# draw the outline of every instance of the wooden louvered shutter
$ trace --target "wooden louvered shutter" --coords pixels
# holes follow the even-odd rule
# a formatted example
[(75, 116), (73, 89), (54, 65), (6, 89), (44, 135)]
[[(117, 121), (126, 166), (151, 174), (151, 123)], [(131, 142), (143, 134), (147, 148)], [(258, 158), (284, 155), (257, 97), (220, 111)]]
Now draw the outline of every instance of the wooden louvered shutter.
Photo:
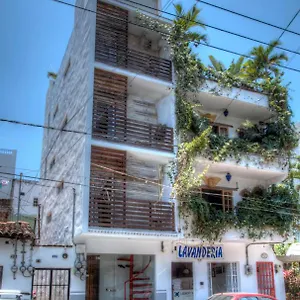
[(127, 106), (127, 77), (97, 69), (95, 68), (94, 83), (93, 119), (93, 137), (98, 138), (107, 139), (118, 142), (124, 142), (126, 139)]
[(121, 203), (125, 205), (126, 195), (126, 176), (122, 174), (126, 173), (126, 152), (93, 146), (92, 145), (91, 163), (90, 186), (89, 220), (89, 226), (104, 227), (113, 227), (115, 221), (113, 215), (112, 209), (116, 204)]
[(128, 11), (112, 5), (98, 1), (97, 8), (96, 23), (96, 27), (95, 60), (101, 62), (112, 65), (127, 68), (128, 37)]

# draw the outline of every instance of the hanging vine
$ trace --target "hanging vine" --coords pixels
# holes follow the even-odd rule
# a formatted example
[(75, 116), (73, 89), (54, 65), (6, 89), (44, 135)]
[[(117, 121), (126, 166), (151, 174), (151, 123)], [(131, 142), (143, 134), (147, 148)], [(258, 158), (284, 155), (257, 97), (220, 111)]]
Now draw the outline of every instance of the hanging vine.
[[(179, 212), (185, 221), (185, 231), (190, 236), (196, 237), (210, 241), (220, 240), (225, 232), (231, 228), (239, 229), (243, 238), (246, 234), (249, 238), (257, 239), (275, 232), (283, 236), (289, 231), (300, 213), (300, 210), (294, 188), (290, 183), (273, 186), (268, 189), (264, 189), (263, 194), (259, 195), (255, 191), (249, 191), (237, 205), (234, 211), (224, 211), (217, 208), (204, 199), (200, 189), (203, 177), (207, 171), (206, 167), (200, 175), (195, 172), (195, 158), (202, 155), (212, 161), (220, 161), (231, 158), (239, 162), (247, 157), (253, 161), (253, 155), (257, 164), (276, 161), (287, 165), (291, 151), (296, 146), (298, 141), (294, 126), (291, 121), (291, 110), (288, 104), (288, 88), (282, 85), (282, 73), (275, 77), (271, 76), (249, 80), (245, 73), (252, 65), (246, 61), (244, 70), (240, 65), (238, 72), (233, 72), (231, 68), (221, 71), (217, 71), (210, 67), (205, 67), (193, 52), (192, 45), (197, 47), (201, 42), (206, 41), (206, 35), (191, 31), (202, 22), (198, 18), (200, 11), (194, 5), (189, 12), (184, 12), (180, 5), (175, 5), (177, 17), (171, 25), (156, 25), (154, 20), (150, 21), (140, 13), (137, 20), (150, 28), (160, 28), (163, 37), (171, 48), (171, 52), (176, 78), (175, 96), (176, 102), (177, 135), (179, 140), (179, 145), (176, 162), (171, 165), (170, 175), (179, 205)], [(227, 91), (229, 96), (232, 88), (237, 88), (249, 90), (267, 95), (269, 102), (269, 108), (272, 113), (272, 117), (264, 123), (256, 124), (246, 121), (238, 130), (238, 137), (232, 139), (212, 133), (210, 121), (200, 114), (201, 104), (197, 102), (196, 94), (201, 90), (216, 95), (223, 95)], [(218, 83), (216, 87), (210, 88), (206, 83), (207, 79)], [(264, 67), (262, 74), (266, 74)], [(232, 66), (237, 67), (233, 62)]]

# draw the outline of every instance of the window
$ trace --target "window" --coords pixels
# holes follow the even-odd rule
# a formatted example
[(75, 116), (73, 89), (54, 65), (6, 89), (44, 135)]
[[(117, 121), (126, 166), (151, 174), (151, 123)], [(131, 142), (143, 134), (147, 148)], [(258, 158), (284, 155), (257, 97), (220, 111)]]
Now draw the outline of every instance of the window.
[(48, 212), (46, 216), (46, 222), (47, 224), (51, 222), (52, 220), (52, 212)]
[(38, 198), (34, 198), (33, 201), (33, 206), (36, 207), (38, 206)]
[(57, 188), (57, 192), (58, 194), (61, 193), (62, 189), (63, 191), (64, 185), (64, 181), (62, 180), (59, 184), (58, 182)]
[(51, 170), (54, 166), (55, 164), (55, 157), (53, 157), (50, 163), (49, 169)]
[(212, 124), (212, 129), (213, 133), (215, 133), (217, 135), (228, 137), (229, 133), (229, 126), (218, 124), (214, 124), (213, 126)]
[(68, 118), (66, 115), (63, 121), (62, 127), (61, 128), (62, 130), (65, 129), (65, 128), (68, 123)]
[(207, 189), (203, 189), (205, 188), (201, 189), (202, 193), (202, 197), (213, 206), (216, 210), (231, 211), (233, 210), (233, 204), (232, 197), (233, 199), (232, 191), (227, 190)]
[(232, 296), (218, 295), (214, 295), (216, 296), (212, 296), (212, 297), (208, 299), (211, 300), (231, 300), (235, 298)]
[(69, 300), (71, 269), (45, 269), (35, 268), (32, 284), (32, 292), (36, 293), (36, 299), (58, 300), (56, 299), (64, 300)]
[(59, 109), (59, 108), (57, 103), (53, 116), (53, 120), (54, 120), (57, 114)]
[(69, 58), (66, 66), (64, 70), (64, 77), (66, 77), (70, 68), (71, 63), (70, 58)]

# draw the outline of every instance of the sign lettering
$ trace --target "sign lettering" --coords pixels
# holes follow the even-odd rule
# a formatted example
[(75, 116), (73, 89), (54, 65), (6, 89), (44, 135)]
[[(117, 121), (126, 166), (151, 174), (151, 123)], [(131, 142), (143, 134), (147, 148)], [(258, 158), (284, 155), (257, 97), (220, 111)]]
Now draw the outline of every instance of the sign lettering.
[(222, 245), (208, 246), (193, 246), (179, 245), (177, 248), (177, 254), (178, 258), (200, 258), (200, 259), (204, 258), (215, 259), (219, 259), (224, 258), (223, 246)]

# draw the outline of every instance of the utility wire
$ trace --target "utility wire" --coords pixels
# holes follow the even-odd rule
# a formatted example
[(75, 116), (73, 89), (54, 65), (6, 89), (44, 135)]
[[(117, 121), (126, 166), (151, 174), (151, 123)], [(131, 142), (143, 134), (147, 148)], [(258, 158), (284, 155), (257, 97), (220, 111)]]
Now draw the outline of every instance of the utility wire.
[[(248, 58), (252, 60), (253, 60), (253, 57), (226, 49), (211, 45), (205, 44), (205, 46), (219, 50), (223, 51), (240, 56)], [(140, 24), (135, 23), (128, 20), (127, 23), (141, 27), (146, 29), (152, 31), (159, 33), (166, 36), (171, 36), (168, 33), (157, 30), (152, 29), (146, 26), (143, 26)], [(54, 1), (63, 4), (80, 9), (91, 12), (97, 14), (97, 12), (89, 9), (84, 8), (74, 4), (69, 3), (59, 0), (52, 0)], [(284, 67), (286, 66), (275, 64), (271, 64), (273, 65), (281, 68), (300, 73), (300, 70), (298, 69), (293, 68), (289, 67)], [(192, 43), (197, 47), (199, 44), (203, 45), (203, 43), (199, 43), (199, 41), (192, 40), (188, 41)], [(115, 19), (118, 20), (122, 20), (119, 18), (117, 18), (111, 15), (110, 17)], [(202, 25), (204, 25), (202, 23), (198, 23)]]
[[(247, 36), (229, 31), (222, 28), (211, 25), (204, 22), (193, 21), (194, 24), (203, 25), (206, 27), (232, 35), (245, 39), (261, 44), (269, 46), (269, 43), (264, 42)], [(140, 4), (134, 1), (128, 0), (126, 1), (128, 1), (150, 9), (164, 13), (171, 16), (176, 17), (180, 19), (184, 19), (184, 17), (178, 17), (176, 14), (168, 12), (163, 10), (159, 10), (155, 8), (153, 8), (144, 4)], [(276, 46), (275, 48), (298, 55), (300, 55), (300, 52), (284, 48), (285, 47)], [(124, 4), (125, 4), (129, 5), (121, 0), (118, 0), (118, 2)], [(169, 21), (173, 21), (174, 20), (164, 17), (163, 18)], [(129, 6), (136, 8), (138, 11), (139, 7), (132, 5)], [(142, 11), (147, 13), (147, 11), (143, 10)], [(298, 11), (297, 15), (300, 12)], [(295, 15), (294, 18), (296, 17)]]
[(285, 30), (284, 28), (281, 34), (277, 40), (278, 42), (284, 34), (295, 19), (298, 15), (300, 11), (300, 7), (299, 9), (295, 14), (289, 23), (286, 27)]
[[(202, 0), (195, 0), (197, 1), (201, 4), (203, 4), (219, 9), (244, 18), (260, 23), (267, 26), (275, 28), (280, 30), (284, 30), (284, 28), (277, 25), (272, 24), (249, 16), (244, 14), (239, 13), (225, 8), (219, 6)], [(287, 30), (285, 31), (299, 36), (300, 36), (300, 33), (289, 30)], [(126, 0), (129, 1), (131, 0)]]
[[(174, 187), (165, 185), (155, 182), (139, 177), (130, 175), (126, 173), (120, 172), (102, 165), (96, 164), (99, 167), (104, 169), (108, 169), (113, 172), (116, 173), (120, 174), (125, 175), (128, 177), (136, 178), (145, 182), (146, 183), (152, 184), (169, 188), (173, 188)], [(68, 181), (64, 181), (64, 183), (72, 185), (87, 187), (95, 189), (111, 191), (118, 191), (125, 192), (125, 190), (121, 189), (102, 187), (98, 187), (96, 186), (73, 182)], [(199, 191), (194, 193), (197, 194), (203, 195), (201, 194), (216, 196), (222, 196), (219, 194), (208, 192), (203, 192)], [(45, 178), (38, 178), (41, 180), (60, 183), (61, 181), (53, 179)], [(278, 206), (274, 204), (270, 205), (279, 209), (285, 209), (288, 207), (282, 206)], [(248, 200), (257, 201), (257, 199), (256, 198), (248, 197), (243, 197), (243, 199)], [(16, 175), (18, 174), (7, 173), (3, 172), (2, 174), (11, 175)], [(149, 196), (146, 193), (137, 191), (137, 194), (138, 193)], [(176, 199), (174, 198), (169, 198), (169, 199), (174, 201)], [(28, 177), (30, 178), (32, 176), (25, 176), (23, 177)], [(107, 181), (106, 179), (102, 179), (103, 181)], [(275, 211), (274, 211), (266, 210), (272, 212), (277, 212)], [(162, 201), (158, 201), (156, 202), (160, 202)], [(293, 210), (292, 208), (289, 209)], [(185, 201), (188, 202), (190, 201)], [(293, 215), (295, 214), (290, 214)]]

